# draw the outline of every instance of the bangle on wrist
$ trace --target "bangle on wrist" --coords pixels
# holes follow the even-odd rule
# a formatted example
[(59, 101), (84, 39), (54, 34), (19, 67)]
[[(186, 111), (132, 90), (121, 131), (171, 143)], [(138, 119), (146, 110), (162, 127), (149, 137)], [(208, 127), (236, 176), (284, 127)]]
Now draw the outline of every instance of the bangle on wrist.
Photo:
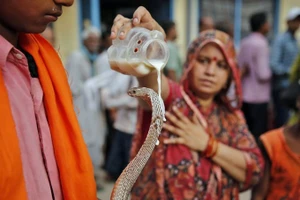
[(219, 146), (219, 142), (215, 140), (215, 144), (214, 149), (211, 155), (210, 154), (210, 158), (212, 158), (217, 154)]
[(214, 137), (210, 135), (209, 138), (207, 145), (205, 149), (202, 153), (203, 156), (209, 158), (211, 158), (215, 156), (218, 150), (218, 142)]
[(213, 149), (214, 142), (214, 138), (210, 135), (208, 140), (207, 145), (205, 149), (202, 153), (203, 156), (206, 157), (210, 154), (211, 154), (211, 153)]

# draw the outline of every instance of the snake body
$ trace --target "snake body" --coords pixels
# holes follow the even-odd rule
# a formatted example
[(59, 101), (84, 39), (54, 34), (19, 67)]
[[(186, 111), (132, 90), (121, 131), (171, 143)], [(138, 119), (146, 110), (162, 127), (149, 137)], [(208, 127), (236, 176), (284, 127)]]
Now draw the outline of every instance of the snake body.
[(157, 142), (162, 129), (163, 122), (164, 116), (164, 109), (161, 103), (161, 99), (155, 91), (149, 88), (143, 87), (135, 88), (137, 87), (129, 89), (128, 93), (130, 96), (140, 98), (148, 103), (152, 108), (152, 114), (151, 123), (145, 141), (136, 155), (123, 171), (117, 180), (112, 191), (110, 200), (127, 200), (131, 190), (139, 175), (142, 171), (144, 167), (151, 155), (154, 149)]

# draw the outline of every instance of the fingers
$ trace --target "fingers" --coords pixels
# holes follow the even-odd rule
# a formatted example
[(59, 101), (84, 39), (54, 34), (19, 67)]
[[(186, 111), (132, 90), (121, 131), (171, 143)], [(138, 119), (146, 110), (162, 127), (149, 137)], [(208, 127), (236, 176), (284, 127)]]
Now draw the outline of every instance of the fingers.
[(132, 20), (128, 18), (126, 18), (121, 15), (117, 15), (115, 19), (114, 18), (114, 23), (111, 29), (111, 39), (116, 39), (114, 38), (119, 37), (121, 39), (125, 39), (125, 36), (128, 31), (133, 27), (132, 22)]
[(187, 124), (191, 122), (188, 118), (184, 115), (183, 114), (176, 106), (173, 106), (172, 109), (174, 112), (178, 119)]
[(175, 138), (169, 138), (164, 140), (164, 144), (185, 144), (185, 142), (183, 138), (179, 137)]
[(139, 6), (134, 13), (132, 19), (126, 18), (125, 17), (121, 15), (117, 15), (114, 20), (114, 23), (111, 29), (111, 39), (115, 39), (115, 38), (119, 37), (120, 40), (125, 39), (125, 37), (127, 33), (131, 28), (136, 26), (143, 27), (150, 30), (158, 30), (164, 33), (163, 29), (159, 26), (159, 25), (152, 17), (148, 10), (142, 6)]
[(169, 124), (164, 123), (163, 126), (164, 129), (178, 136), (184, 136), (184, 131), (181, 129), (173, 126)]
[(198, 124), (196, 125), (201, 125), (200, 121), (199, 120), (195, 114), (194, 114), (192, 118), (193, 123)]
[(141, 23), (145, 23), (149, 22), (153, 20), (151, 15), (145, 7), (141, 6), (139, 6), (136, 10), (133, 15), (133, 25), (136, 26), (140, 24)]
[(186, 125), (185, 126), (184, 122), (179, 119), (178, 119), (176, 115), (169, 113), (171, 112), (166, 112), (165, 115), (168, 121), (169, 121), (174, 125), (177, 127), (180, 127), (178, 128), (184, 129)]

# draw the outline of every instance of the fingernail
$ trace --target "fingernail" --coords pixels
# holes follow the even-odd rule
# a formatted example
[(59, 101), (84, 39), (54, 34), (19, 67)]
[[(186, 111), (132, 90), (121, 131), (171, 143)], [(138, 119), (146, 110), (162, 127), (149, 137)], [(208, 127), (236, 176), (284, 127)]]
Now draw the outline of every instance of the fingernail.
[(173, 106), (172, 109), (174, 110), (178, 110), (176, 106)]
[(111, 32), (111, 37), (114, 37), (116, 35), (114, 31)]
[(120, 32), (120, 36), (124, 36), (126, 34), (123, 32), (124, 31)]
[(133, 21), (133, 23), (138, 23), (140, 21), (136, 18), (134, 18)]

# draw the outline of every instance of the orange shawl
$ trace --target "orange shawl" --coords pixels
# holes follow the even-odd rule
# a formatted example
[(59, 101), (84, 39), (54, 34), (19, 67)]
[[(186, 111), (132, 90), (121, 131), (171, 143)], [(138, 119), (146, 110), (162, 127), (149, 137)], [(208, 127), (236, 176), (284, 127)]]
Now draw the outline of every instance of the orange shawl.
[[(96, 200), (96, 189), (91, 161), (85, 144), (80, 129), (73, 107), (72, 97), (67, 79), (65, 70), (61, 61), (57, 53), (48, 42), (38, 35), (26, 34), (21, 34), (19, 38), (19, 43), (22, 48), (33, 56), (38, 68), (39, 79), (44, 92), (44, 103), (47, 117), (51, 133), (56, 161), (58, 167), (64, 200)], [(1, 70), (0, 71), (0, 171), (0, 199), (19, 200), (27, 200), (27, 195), (23, 173), (22, 164), (18, 139), (8, 97)]]

